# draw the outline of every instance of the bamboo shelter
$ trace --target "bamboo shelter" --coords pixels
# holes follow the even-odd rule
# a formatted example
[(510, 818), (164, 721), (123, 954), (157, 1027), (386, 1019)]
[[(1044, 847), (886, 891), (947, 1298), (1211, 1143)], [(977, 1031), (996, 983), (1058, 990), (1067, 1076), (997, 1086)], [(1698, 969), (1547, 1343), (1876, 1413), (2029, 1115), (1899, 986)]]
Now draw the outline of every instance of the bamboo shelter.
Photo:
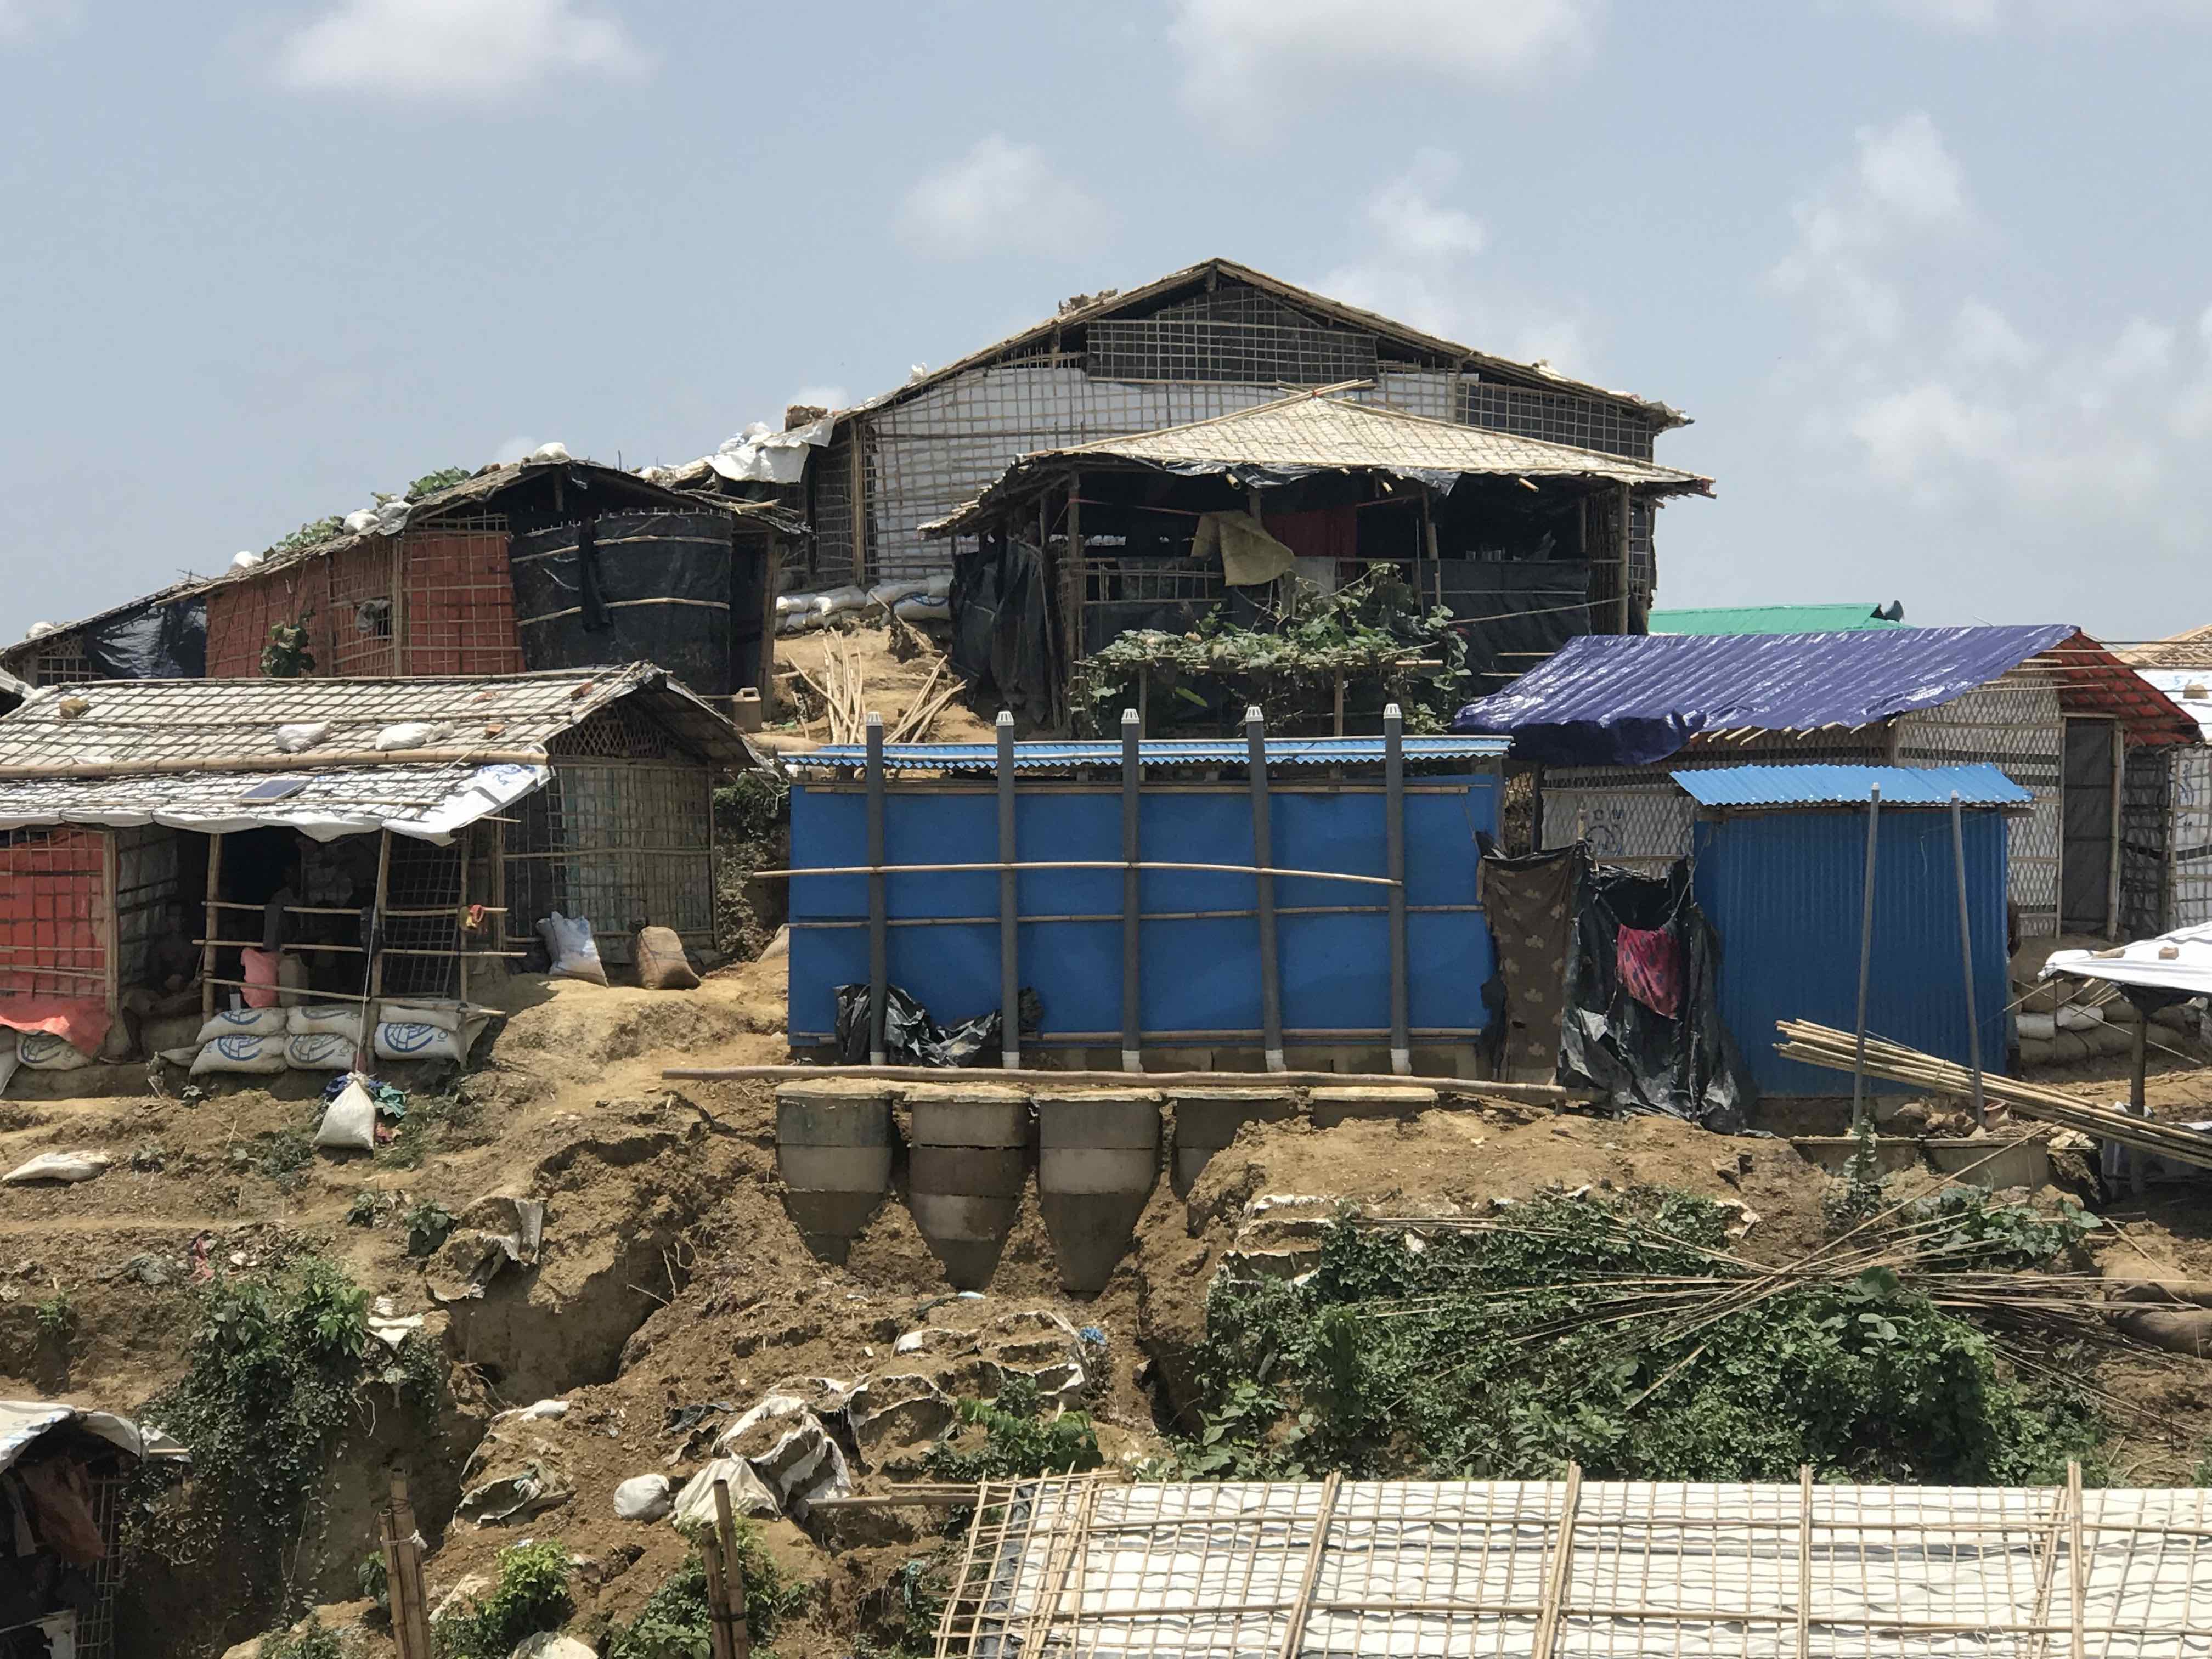
[(2212, 1507), (2204, 1491), (2085, 1490), (2076, 1466), (2062, 1488), (1926, 1488), (1825, 1484), (1723, 1485), (1595, 1482), (1571, 1464), (1559, 1482), (1272, 1482), (1124, 1485), (1095, 1476), (985, 1485), (935, 1648), (939, 1658), (1197, 1659), (1197, 1656), (1413, 1659), (1480, 1655), (1522, 1659), (1887, 1656), (1907, 1659), (1994, 1653), (2051, 1659), (2184, 1659), (2212, 1642)]

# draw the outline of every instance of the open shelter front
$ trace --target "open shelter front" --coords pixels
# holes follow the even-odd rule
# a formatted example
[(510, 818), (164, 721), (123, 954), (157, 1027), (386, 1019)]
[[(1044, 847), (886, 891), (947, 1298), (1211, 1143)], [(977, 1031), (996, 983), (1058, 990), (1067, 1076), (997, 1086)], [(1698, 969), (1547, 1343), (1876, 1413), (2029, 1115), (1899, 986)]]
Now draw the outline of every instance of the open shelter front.
[[(1386, 568), (1414, 607), (1442, 607), (1461, 623), (1469, 669), (1493, 683), (1581, 632), (1640, 632), (1644, 612), (1631, 576), (1630, 526), (1638, 509), (1677, 495), (1710, 493), (1710, 481), (1634, 459), (1401, 413), (1315, 392), (1186, 426), (1024, 456), (969, 506), (925, 528), (955, 541), (954, 655), (963, 672), (1039, 727), (1089, 721), (1110, 729), (1122, 705), (1138, 708), (1146, 731), (1164, 728), (1179, 713), (1202, 725), (1232, 722), (1250, 685), (1171, 697), (1168, 676), (1140, 672), (1133, 685), (1087, 685), (1084, 665), (1136, 629), (1181, 636), (1214, 618), (1285, 635), (1295, 623), (1294, 577), (1325, 595)], [(1351, 711), (1364, 730), (1376, 730), (1390, 665), (1387, 655), (1336, 681), (1334, 711), (1341, 732), (1346, 693), (1372, 701)]]
[(624, 963), (639, 925), (668, 926), (698, 951), (713, 948), (712, 792), (720, 774), (756, 763), (729, 721), (651, 664), (490, 679), (95, 683), (36, 690), (0, 729), (0, 1024), (41, 1037), (18, 1048), (26, 1063), (64, 1068), (161, 1048), (155, 1025), (231, 1006), (368, 1006), (387, 997), (467, 1003), (475, 986), (538, 951), (538, 923), (556, 910), (589, 921), (604, 959)]

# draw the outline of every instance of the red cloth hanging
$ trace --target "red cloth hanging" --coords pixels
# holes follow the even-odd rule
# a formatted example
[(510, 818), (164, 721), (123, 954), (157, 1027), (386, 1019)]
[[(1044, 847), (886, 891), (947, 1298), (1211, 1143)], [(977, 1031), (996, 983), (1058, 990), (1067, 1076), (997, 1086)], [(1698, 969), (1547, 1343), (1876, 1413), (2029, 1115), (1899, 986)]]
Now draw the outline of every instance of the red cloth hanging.
[(1671, 932), (1639, 929), (1623, 926), (1618, 929), (1616, 953), (1618, 972), (1623, 988), (1636, 1000), (1665, 1018), (1678, 1018), (1684, 1001), (1685, 963), (1681, 943)]

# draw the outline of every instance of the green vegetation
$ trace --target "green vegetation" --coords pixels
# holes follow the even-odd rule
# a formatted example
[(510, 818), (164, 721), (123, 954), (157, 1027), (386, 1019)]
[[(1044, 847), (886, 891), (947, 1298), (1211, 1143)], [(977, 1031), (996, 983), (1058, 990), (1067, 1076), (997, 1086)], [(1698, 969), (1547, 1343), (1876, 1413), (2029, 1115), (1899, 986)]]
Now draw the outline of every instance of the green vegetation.
[(260, 659), (261, 673), (268, 678), (297, 678), (312, 675), (317, 665), (309, 641), (308, 624), (313, 613), (311, 609), (301, 615), (296, 622), (272, 623)]
[(392, 1141), (375, 1153), (375, 1162), (383, 1168), (418, 1169), (430, 1152), (468, 1143), (468, 1133), (476, 1127), (481, 1112), (476, 1101), (462, 1088), (447, 1095), (416, 1095), (410, 1097), (405, 1115), (397, 1122)]
[(1350, 695), (1374, 704), (1398, 701), (1410, 732), (1442, 731), (1464, 696), (1466, 648), (1448, 607), (1422, 605), (1419, 595), (1389, 566), (1376, 566), (1359, 580), (1325, 595), (1312, 583), (1295, 577), (1282, 608), (1258, 628), (1242, 627), (1217, 609), (1185, 634), (1144, 629), (1125, 633), (1087, 659), (1083, 694), (1100, 730), (1115, 731), (1121, 708), (1135, 706), (1137, 682), (1150, 678), (1154, 717), (1161, 716), (1163, 691), (1199, 709), (1217, 707), (1226, 692), (1235, 709), (1256, 702), (1274, 719), (1324, 714), (1331, 709), (1336, 678), (1341, 675)]
[(258, 1659), (344, 1659), (345, 1650), (337, 1633), (322, 1626), (319, 1616), (310, 1613), (305, 1626), (297, 1634), (283, 1634), (263, 1637), (258, 1648)]
[(347, 1224), (367, 1228), (375, 1227), (391, 1206), (386, 1194), (374, 1189), (363, 1189), (357, 1192), (349, 1205), (344, 1218)]
[(406, 1253), (412, 1257), (428, 1257), (441, 1247), (455, 1225), (455, 1218), (444, 1206), (434, 1200), (423, 1200), (411, 1206), (400, 1218), (404, 1235)]
[[(2027, 1384), (2014, 1376), (1991, 1337), (1885, 1266), (1771, 1280), (1728, 1251), (1731, 1211), (1684, 1194), (1643, 1192), (1611, 1205), (1550, 1197), (1515, 1206), (1508, 1221), (1421, 1237), (1342, 1223), (1326, 1234), (1318, 1267), (1307, 1279), (1217, 1283), (1197, 1363), (1201, 1422), (1178, 1454), (1188, 1476), (1298, 1478), (1330, 1468), (1362, 1478), (1553, 1479), (1571, 1459), (1598, 1479), (1788, 1480), (1799, 1466), (1863, 1480), (2048, 1485), (2095, 1448), (2102, 1425), (2085, 1398), (2062, 1387)], [(1945, 1199), (1915, 1221), (1917, 1259), (1985, 1268), (2049, 1259), (2094, 1222), (2035, 1218), (1972, 1195)]]
[(313, 1133), (305, 1127), (295, 1126), (258, 1133), (249, 1139), (232, 1143), (228, 1151), (229, 1164), (236, 1170), (259, 1174), (287, 1190), (296, 1185), (303, 1171), (313, 1163), (314, 1156)]
[(1102, 1461), (1092, 1419), (1085, 1412), (1064, 1411), (1047, 1417), (1035, 1381), (1018, 1376), (1009, 1379), (994, 1400), (963, 1400), (958, 1406), (958, 1429), (981, 1428), (983, 1443), (962, 1449), (957, 1442), (973, 1437), (958, 1434), (932, 1447), (923, 1461), (927, 1473), (950, 1482), (964, 1483), (1056, 1474), (1097, 1468)]
[(271, 544), (267, 551), (272, 554), (287, 553), (317, 545), (343, 534), (344, 528), (343, 515), (332, 515), (309, 521)]
[[(615, 1627), (605, 1651), (609, 1659), (706, 1659), (710, 1651), (709, 1616), (703, 1561), (694, 1551), (674, 1574), (653, 1592), (629, 1625)], [(736, 1556), (744, 1578), (746, 1621), (757, 1659), (771, 1659), (771, 1644), (780, 1625), (802, 1610), (811, 1597), (809, 1587), (790, 1582), (761, 1545), (757, 1528), (742, 1522), (736, 1530)]]
[(78, 1312), (67, 1289), (57, 1288), (52, 1295), (34, 1305), (33, 1311), (37, 1328), (41, 1339), (65, 1346), (75, 1334), (78, 1323)]
[(428, 472), (410, 483), (405, 492), (405, 499), (410, 503), (466, 481), (474, 474), (470, 468), (448, 466)]
[(450, 1613), (433, 1622), (432, 1632), (439, 1659), (506, 1659), (517, 1644), (530, 1635), (559, 1630), (575, 1610), (569, 1589), (572, 1569), (567, 1549), (556, 1540), (547, 1540), (512, 1546), (499, 1552), (496, 1584), (487, 1596), (470, 1610)]

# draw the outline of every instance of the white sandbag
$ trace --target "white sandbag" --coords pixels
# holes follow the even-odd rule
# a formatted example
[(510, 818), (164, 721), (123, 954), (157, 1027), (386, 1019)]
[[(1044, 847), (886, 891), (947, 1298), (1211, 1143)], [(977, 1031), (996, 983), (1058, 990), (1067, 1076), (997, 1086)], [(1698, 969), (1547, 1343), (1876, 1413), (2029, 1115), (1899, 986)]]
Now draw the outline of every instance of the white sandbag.
[(288, 1030), (288, 1011), (274, 1006), (264, 1008), (243, 1008), (216, 1011), (202, 1024), (197, 1041), (204, 1045), (229, 1036), (282, 1036)]
[(7, 1043), (0, 1046), (0, 1094), (3, 1094), (20, 1063), (19, 1043)]
[(42, 1031), (23, 1031), (16, 1046), (20, 1062), (24, 1068), (44, 1071), (70, 1071), (94, 1064), (92, 1057), (77, 1050), (58, 1035)]
[(2057, 1027), (2057, 1018), (2052, 1013), (2021, 1012), (2016, 1016), (2016, 1032), (2023, 1042), (2047, 1042), (2055, 1036)]
[(459, 1063), (465, 1058), (456, 1034), (424, 1023), (386, 1021), (376, 1026), (373, 1042), (374, 1051), (378, 1057), (392, 1060), (446, 1060)]
[(404, 721), (386, 726), (377, 732), (372, 743), (373, 748), (380, 751), (406, 751), (428, 748), (447, 735), (449, 728), (444, 725), (423, 721)]
[(823, 617), (864, 610), (869, 602), (866, 591), (856, 586), (847, 586), (816, 593), (812, 597), (811, 609), (814, 614)]
[(892, 614), (900, 620), (913, 624), (929, 623), (949, 623), (951, 619), (950, 599), (916, 595), (899, 601), (892, 609)]
[(2058, 1029), (2079, 1031), (2101, 1026), (2106, 1023), (2101, 1010), (2084, 1005), (2069, 1003), (2060, 1007), (2055, 1015)]
[(65, 1152), (51, 1152), (40, 1155), (16, 1167), (0, 1180), (10, 1184), (46, 1181), (76, 1182), (94, 1179), (103, 1172), (112, 1160), (108, 1152), (95, 1151), (75, 1151)]
[(225, 1036), (203, 1045), (190, 1068), (190, 1074), (196, 1077), (216, 1073), (264, 1074), (282, 1072), (287, 1068), (285, 1036), (280, 1035), (265, 1036)]
[(867, 590), (867, 598), (872, 605), (889, 609), (908, 598), (925, 593), (928, 585), (926, 580), (895, 580), (878, 583)]
[(571, 917), (556, 911), (537, 924), (551, 958), (551, 976), (579, 978), (604, 986), (608, 982), (588, 918)]
[(314, 1146), (321, 1149), (373, 1152), (374, 1148), (375, 1102), (357, 1079), (351, 1081), (326, 1108), (314, 1138)]
[(326, 1073), (351, 1069), (358, 1047), (358, 1038), (343, 1033), (292, 1033), (284, 1039), (284, 1062), (289, 1069)]
[(459, 1004), (431, 1001), (387, 1001), (380, 1004), (379, 1016), (380, 1022), (429, 1024), (450, 1032), (458, 1032), (462, 1027), (462, 1013)]
[(670, 1518), (674, 1528), (687, 1535), (713, 1529), (718, 1522), (714, 1488), (717, 1480), (727, 1482), (733, 1514), (771, 1519), (780, 1516), (781, 1505), (744, 1458), (718, 1457), (709, 1462), (688, 1481), (675, 1498)]
[(620, 1483), (615, 1490), (613, 1503), (617, 1519), (651, 1523), (669, 1514), (673, 1504), (672, 1485), (668, 1476), (657, 1473), (635, 1476)]
[(571, 459), (569, 452), (563, 442), (552, 441), (538, 446), (532, 453), (531, 459), (540, 462), (565, 462)]
[(925, 586), (925, 591), (927, 596), (933, 599), (948, 599), (954, 579), (951, 572), (942, 572), (929, 578)]
[(309, 1003), (283, 1010), (285, 1030), (292, 1036), (324, 1035), (340, 1036), (357, 1044), (363, 1027), (360, 1006), (350, 1004), (314, 1004)]
[(328, 738), (331, 728), (327, 721), (278, 725), (275, 733), (276, 746), (282, 753), (296, 754), (314, 747)]

